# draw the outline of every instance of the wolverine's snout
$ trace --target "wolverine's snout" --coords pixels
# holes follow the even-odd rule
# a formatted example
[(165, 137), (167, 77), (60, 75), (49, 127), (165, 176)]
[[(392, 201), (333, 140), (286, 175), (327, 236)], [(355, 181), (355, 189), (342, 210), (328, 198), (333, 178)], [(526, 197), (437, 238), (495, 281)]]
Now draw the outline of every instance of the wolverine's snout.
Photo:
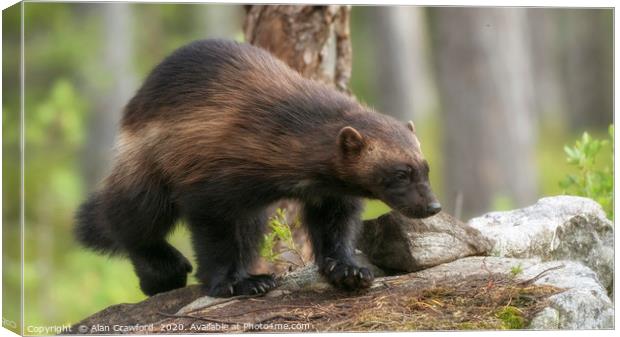
[(428, 184), (418, 184), (416, 188), (413, 188), (406, 193), (395, 195), (388, 195), (383, 200), (394, 209), (409, 218), (418, 219), (426, 218), (438, 214), (442, 209), (441, 205), (430, 189)]
[(436, 202), (432, 202), (427, 205), (426, 210), (427, 214), (430, 216), (434, 215), (440, 212), (441, 211), (441, 207), (440, 203), (435, 201)]

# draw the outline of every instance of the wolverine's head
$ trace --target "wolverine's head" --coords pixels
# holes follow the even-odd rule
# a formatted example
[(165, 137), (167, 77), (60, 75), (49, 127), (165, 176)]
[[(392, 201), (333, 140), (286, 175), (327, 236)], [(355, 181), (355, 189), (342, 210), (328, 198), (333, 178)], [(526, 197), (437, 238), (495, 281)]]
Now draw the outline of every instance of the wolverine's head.
[(377, 117), (356, 126), (345, 126), (339, 131), (338, 140), (342, 177), (347, 183), (369, 193), (373, 197), (381, 200), (395, 210), (410, 218), (425, 218), (436, 214), (441, 210), (441, 206), (431, 189), (429, 181), (429, 166), (422, 154), (413, 122), (401, 123), (386, 117)]

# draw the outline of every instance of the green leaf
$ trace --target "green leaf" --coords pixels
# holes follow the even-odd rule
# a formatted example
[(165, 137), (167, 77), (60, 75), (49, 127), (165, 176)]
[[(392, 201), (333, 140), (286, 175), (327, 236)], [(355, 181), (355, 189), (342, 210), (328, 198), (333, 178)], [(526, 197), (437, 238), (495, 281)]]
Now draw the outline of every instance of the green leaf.
[(582, 136), (582, 141), (583, 139), (584, 144), (589, 142), (591, 139), (590, 135), (586, 132), (584, 132)]
[(291, 226), (288, 222), (286, 215), (286, 210), (278, 208), (273, 216), (269, 219), (268, 226), (271, 231), (269, 234), (265, 235), (262, 244), (261, 242), (260, 252), (261, 256), (271, 262), (281, 263), (278, 260), (281, 254), (278, 250), (277, 242), (281, 242), (288, 250), (299, 251), (297, 248), (293, 238), (291, 227), (296, 225), (299, 226), (299, 220), (297, 217)]
[[(569, 174), (563, 179), (559, 181), (559, 185), (565, 192), (587, 197), (594, 199), (602, 205), (609, 217), (613, 220), (613, 167), (597, 165), (597, 158), (602, 154), (609, 156), (611, 160), (606, 162), (613, 162), (613, 139), (614, 128), (611, 124), (608, 129), (609, 139), (593, 139), (588, 132), (584, 132), (580, 138), (576, 141), (573, 147), (566, 145), (564, 147), (567, 162), (576, 167), (577, 174)], [(601, 151), (611, 143), (609, 150)]]

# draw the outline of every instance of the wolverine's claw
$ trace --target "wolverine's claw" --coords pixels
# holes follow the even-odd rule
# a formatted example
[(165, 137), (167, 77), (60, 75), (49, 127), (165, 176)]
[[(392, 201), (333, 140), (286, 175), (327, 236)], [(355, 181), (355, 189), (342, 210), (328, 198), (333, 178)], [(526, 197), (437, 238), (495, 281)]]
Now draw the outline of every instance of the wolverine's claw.
[(336, 266), (337, 265), (337, 261), (333, 259), (327, 259), (328, 265), (328, 272), (332, 272)]
[(372, 285), (373, 277), (372, 273), (367, 268), (359, 267), (349, 262), (340, 261), (333, 259), (328, 259), (326, 265), (327, 267), (322, 272), (329, 282), (335, 286), (347, 290), (357, 290), (367, 288)]

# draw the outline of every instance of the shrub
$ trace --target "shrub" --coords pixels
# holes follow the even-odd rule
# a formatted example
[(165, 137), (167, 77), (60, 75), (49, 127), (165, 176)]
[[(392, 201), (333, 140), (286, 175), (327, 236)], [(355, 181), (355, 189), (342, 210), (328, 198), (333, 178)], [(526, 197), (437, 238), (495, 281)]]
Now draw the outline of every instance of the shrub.
[(602, 205), (609, 218), (613, 220), (613, 165), (602, 165), (597, 161), (599, 154), (612, 157), (610, 163), (613, 163), (613, 152), (614, 126), (610, 125), (608, 129), (609, 139), (594, 139), (585, 131), (581, 138), (575, 142), (574, 146), (565, 145), (564, 150), (567, 156), (567, 162), (578, 171), (574, 174), (569, 174), (560, 182), (560, 186), (564, 191), (564, 193), (582, 196), (590, 198)]
[(288, 223), (285, 209), (278, 208), (273, 216), (269, 220), (268, 225), (270, 232), (264, 235), (260, 248), (260, 255), (268, 261), (273, 263), (284, 264), (295, 264), (293, 261), (282, 259), (282, 254), (286, 252), (292, 252), (298, 257), (303, 267), (307, 263), (303, 258), (303, 254), (298, 246), (295, 242), (293, 235), (293, 229), (299, 228), (300, 224), (298, 219), (295, 219), (292, 224)]

